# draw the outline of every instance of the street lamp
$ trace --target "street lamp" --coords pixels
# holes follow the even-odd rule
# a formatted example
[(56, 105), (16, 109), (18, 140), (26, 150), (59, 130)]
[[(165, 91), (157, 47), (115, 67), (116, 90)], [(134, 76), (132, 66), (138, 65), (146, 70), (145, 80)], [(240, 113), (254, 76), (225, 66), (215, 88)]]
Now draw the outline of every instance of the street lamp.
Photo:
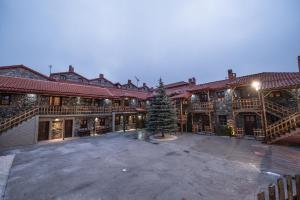
[(253, 88), (257, 91), (259, 91), (261, 87), (261, 83), (258, 81), (253, 81), (251, 85), (252, 87)]

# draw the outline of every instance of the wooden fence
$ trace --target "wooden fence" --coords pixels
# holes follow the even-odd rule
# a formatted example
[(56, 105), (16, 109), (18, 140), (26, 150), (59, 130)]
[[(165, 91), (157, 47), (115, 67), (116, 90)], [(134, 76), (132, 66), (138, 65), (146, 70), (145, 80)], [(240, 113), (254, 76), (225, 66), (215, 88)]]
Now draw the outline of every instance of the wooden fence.
[(296, 175), (295, 177), (288, 175), (283, 178), (278, 178), (277, 180), (277, 184), (273, 184), (269, 185), (268, 190), (266, 193), (268, 195), (265, 195), (265, 192), (261, 192), (257, 194), (257, 199), (259, 200), (263, 200), (267, 199), (272, 200), (300, 200), (300, 175)]

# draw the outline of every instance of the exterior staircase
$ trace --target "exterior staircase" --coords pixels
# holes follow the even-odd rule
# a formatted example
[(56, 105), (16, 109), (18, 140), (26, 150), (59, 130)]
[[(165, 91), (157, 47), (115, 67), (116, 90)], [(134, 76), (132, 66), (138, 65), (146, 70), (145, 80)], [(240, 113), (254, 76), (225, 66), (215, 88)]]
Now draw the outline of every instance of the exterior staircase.
[(266, 142), (269, 144), (271, 144), (288, 137), (293, 136), (297, 134), (300, 134), (300, 112), (296, 112), (292, 114), (283, 118), (276, 122), (268, 126), (266, 130)]
[(7, 119), (2, 122), (1, 121), (0, 128), (0, 134), (5, 131), (6, 131), (16, 126), (17, 126), (23, 122), (28, 120), (29, 119), (35, 116), (39, 113), (39, 109), (38, 107), (34, 107), (32, 108), (20, 113), (20, 114), (14, 116)]
[(265, 107), (267, 112), (279, 118), (283, 118), (292, 114), (296, 112), (296, 110), (294, 109), (288, 108), (282, 105), (269, 101), (265, 101)]

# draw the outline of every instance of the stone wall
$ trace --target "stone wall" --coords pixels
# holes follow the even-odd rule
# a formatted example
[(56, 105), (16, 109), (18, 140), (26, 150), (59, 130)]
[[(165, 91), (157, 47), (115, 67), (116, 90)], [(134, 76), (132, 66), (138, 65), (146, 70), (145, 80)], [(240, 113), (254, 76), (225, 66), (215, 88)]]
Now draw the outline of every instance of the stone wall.
[[(0, 117), (3, 121), (6, 118), (8, 118), (18, 114), (37, 105), (38, 100), (38, 96), (34, 94), (10, 94), (11, 96), (11, 100), (10, 105), (0, 105)], [(0, 93), (0, 95), (2, 94), (6, 94), (4, 93)]]
[(21, 68), (17, 68), (13, 69), (1, 69), (0, 71), (0, 75), (16, 77), (28, 78), (35, 79), (43, 80), (47, 80), (48, 79), (43, 76), (39, 75), (28, 70)]
[(65, 80), (79, 83), (83, 83), (88, 84), (89, 82), (88, 80), (79, 75), (75, 73), (69, 72), (65, 72), (67, 73), (51, 74), (51, 78), (55, 79), (56, 80)]
[(90, 83), (90, 84), (102, 86), (109, 87), (115, 87), (115, 85), (111, 82), (107, 80), (104, 78), (97, 78), (99, 79), (94, 79), (89, 81)]

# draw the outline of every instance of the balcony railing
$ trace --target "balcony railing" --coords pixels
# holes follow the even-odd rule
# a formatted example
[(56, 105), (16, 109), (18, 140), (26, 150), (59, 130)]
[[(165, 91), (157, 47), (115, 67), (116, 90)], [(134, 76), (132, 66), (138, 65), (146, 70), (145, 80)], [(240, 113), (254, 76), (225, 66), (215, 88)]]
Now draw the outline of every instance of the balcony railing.
[(103, 113), (120, 112), (135, 112), (138, 107), (122, 106), (101, 107), (93, 106), (48, 106), (44, 107), (39, 107), (39, 114), (42, 115), (69, 115), (88, 114), (99, 114)]
[(261, 109), (261, 104), (258, 98), (253, 98), (251, 99), (237, 99), (233, 100), (233, 109), (236, 110), (257, 110)]
[(205, 112), (212, 111), (213, 109), (213, 102), (195, 102), (197, 103), (193, 103), (192, 106), (192, 111)]

